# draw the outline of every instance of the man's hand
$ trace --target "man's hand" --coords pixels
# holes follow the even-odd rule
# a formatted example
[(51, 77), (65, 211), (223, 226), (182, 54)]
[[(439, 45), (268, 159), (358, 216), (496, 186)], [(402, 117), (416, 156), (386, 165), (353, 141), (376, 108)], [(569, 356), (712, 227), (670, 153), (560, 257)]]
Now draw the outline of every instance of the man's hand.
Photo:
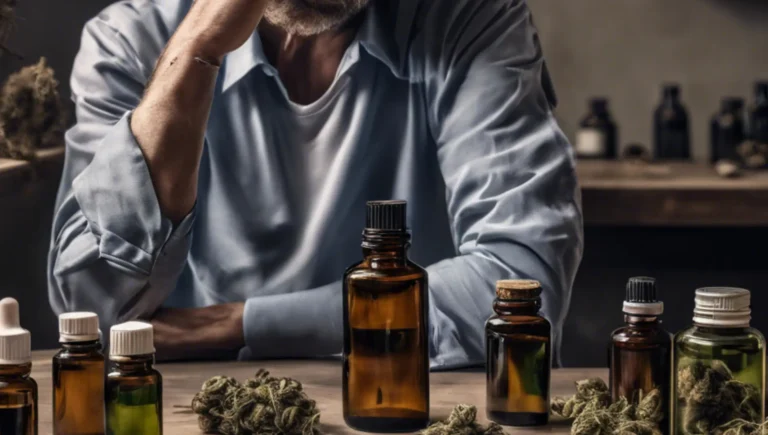
[(232, 303), (202, 308), (174, 309), (162, 309), (157, 312), (151, 321), (154, 327), (155, 346), (158, 360), (207, 359), (232, 359), (244, 344), (243, 317), (244, 303)]

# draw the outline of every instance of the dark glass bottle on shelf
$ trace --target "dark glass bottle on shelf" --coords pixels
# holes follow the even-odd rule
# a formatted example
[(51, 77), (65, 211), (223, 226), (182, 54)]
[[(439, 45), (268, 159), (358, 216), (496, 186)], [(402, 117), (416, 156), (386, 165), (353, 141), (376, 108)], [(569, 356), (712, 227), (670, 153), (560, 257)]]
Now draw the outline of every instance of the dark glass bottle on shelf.
[(750, 112), (750, 138), (759, 144), (768, 146), (768, 82), (758, 82), (755, 86), (755, 100)]
[(59, 322), (61, 350), (53, 357), (52, 366), (53, 390), (53, 419), (54, 435), (103, 435), (105, 431), (104, 402), (105, 358), (101, 350), (98, 317), (95, 313), (76, 312), (60, 314)]
[(374, 201), (367, 204), (366, 222), (362, 244), (364, 259), (347, 270), (343, 277), (344, 331), (343, 368), (343, 413), (346, 424), (355, 429), (370, 432), (412, 432), (425, 428), (429, 423), (428, 292), (427, 272), (408, 259), (407, 251), (410, 245), (410, 235), (406, 228), (406, 203), (402, 201)]
[(504, 280), (497, 283), (497, 297), (493, 306), (495, 313), (486, 323), (486, 349), (487, 391), (486, 406), (488, 419), (504, 425), (519, 426), (547, 425), (549, 413), (549, 395), (551, 364), (551, 325), (539, 312), (541, 305), (541, 286), (537, 281), (527, 280)]
[(611, 394), (614, 400), (624, 397), (631, 401), (637, 402), (654, 390), (658, 390), (661, 395), (664, 418), (658, 425), (663, 434), (668, 434), (670, 428), (671, 360), (672, 335), (661, 327), (659, 317), (663, 312), (663, 303), (658, 300), (655, 279), (647, 277), (634, 277), (629, 280), (626, 289), (626, 295), (623, 308), (626, 325), (614, 331), (611, 338), (609, 367), (610, 371), (609, 377)]
[(680, 101), (680, 88), (676, 85), (666, 85), (663, 89), (663, 98), (661, 103), (654, 112), (654, 139), (655, 155), (657, 159), (665, 160), (678, 159), (685, 160), (690, 159), (690, 143), (688, 113)]
[(574, 145), (576, 156), (583, 159), (616, 159), (618, 150), (618, 129), (610, 114), (608, 107), (608, 100), (605, 98), (594, 98), (589, 103), (590, 111), (581, 121)]
[(711, 123), (711, 162), (715, 163), (720, 160), (725, 159), (739, 161), (737, 149), (744, 141), (745, 137), (745, 129), (743, 115), (744, 99), (736, 97), (727, 97), (722, 100), (720, 112), (713, 117)]
[(30, 332), (20, 327), (19, 305), (15, 299), (9, 297), (0, 300), (0, 435), (38, 435), (38, 389), (37, 384), (31, 376), (32, 365)]

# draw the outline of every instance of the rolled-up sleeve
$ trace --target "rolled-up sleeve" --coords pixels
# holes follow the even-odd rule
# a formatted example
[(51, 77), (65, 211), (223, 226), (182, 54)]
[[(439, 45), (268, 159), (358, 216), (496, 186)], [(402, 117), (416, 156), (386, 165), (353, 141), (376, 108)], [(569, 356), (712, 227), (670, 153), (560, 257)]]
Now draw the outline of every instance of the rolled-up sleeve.
[(523, 0), (481, 1), (460, 0), (456, 2), (436, 2), (424, 28), (433, 30), (427, 38), (426, 97), (429, 104), (431, 125), (447, 190), (446, 194), (452, 232), (460, 255), (430, 266), (431, 340), (434, 368), (448, 368), (478, 363), (484, 361), (484, 324), (490, 313), (496, 280), (514, 278), (536, 279), (543, 283), (543, 312), (553, 325), (553, 339), (557, 350), (575, 275), (582, 254), (583, 234), (580, 201), (571, 147), (556, 123), (552, 110), (554, 101), (539, 42), (528, 8)]
[(133, 11), (123, 3), (110, 8), (86, 25), (74, 67), (71, 82), (76, 110), (76, 125), (66, 133), (66, 158), (56, 206), (48, 265), (49, 299), (55, 313), (84, 310), (93, 311), (100, 315), (103, 330), (115, 323), (150, 314), (168, 297), (186, 261), (190, 245), (194, 211), (176, 225), (162, 215), (146, 162), (130, 128), (130, 117), (133, 109), (138, 105), (150, 72), (138, 59), (125, 36), (110, 24), (116, 20), (128, 21), (124, 14)]

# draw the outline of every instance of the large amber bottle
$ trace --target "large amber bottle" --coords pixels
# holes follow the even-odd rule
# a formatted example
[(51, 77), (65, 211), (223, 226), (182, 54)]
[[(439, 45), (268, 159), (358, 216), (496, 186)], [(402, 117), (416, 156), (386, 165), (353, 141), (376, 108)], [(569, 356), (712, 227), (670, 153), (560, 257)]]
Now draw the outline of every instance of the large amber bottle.
[(548, 320), (540, 315), (542, 287), (538, 281), (528, 280), (504, 280), (497, 282), (497, 297), (493, 306), (495, 313), (486, 323), (487, 416), (491, 420), (504, 425), (519, 426), (533, 426), (546, 425), (548, 421), (551, 362), (551, 326)]
[(659, 317), (663, 312), (663, 303), (657, 299), (656, 279), (648, 277), (632, 277), (628, 282), (623, 307), (626, 325), (613, 332), (610, 348), (610, 387), (614, 401), (623, 396), (631, 401), (637, 402), (654, 390), (658, 390), (662, 398), (663, 419), (659, 424), (659, 428), (663, 434), (669, 433), (671, 382), (671, 365), (672, 335), (661, 327)]
[(343, 410), (346, 423), (354, 429), (372, 432), (406, 432), (420, 430), (429, 424), (428, 292), (426, 271), (408, 259), (407, 252), (410, 245), (410, 236), (406, 228), (406, 203), (402, 201), (377, 201), (368, 203), (362, 245), (364, 257), (363, 261), (350, 267), (345, 273), (343, 282), (344, 318)]

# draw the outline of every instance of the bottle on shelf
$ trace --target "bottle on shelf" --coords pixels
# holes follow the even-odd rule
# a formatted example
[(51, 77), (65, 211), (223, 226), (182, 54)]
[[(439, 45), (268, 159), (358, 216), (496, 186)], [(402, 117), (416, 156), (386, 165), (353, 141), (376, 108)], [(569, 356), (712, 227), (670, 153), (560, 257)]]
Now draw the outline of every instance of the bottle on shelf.
[(768, 146), (768, 81), (762, 81), (755, 84), (755, 100), (750, 109), (749, 119), (750, 123), (750, 138), (759, 145)]
[(52, 365), (53, 391), (53, 435), (94, 435), (103, 434), (105, 429), (104, 408), (104, 390), (105, 360), (100, 339), (98, 316), (94, 313), (84, 312), (63, 313), (59, 317), (59, 325), (61, 349), (53, 358)]
[(163, 426), (162, 417), (162, 375), (153, 368), (155, 349), (153, 343), (153, 327), (148, 323), (133, 321), (113, 326), (110, 332), (110, 357), (113, 366), (107, 376), (105, 388), (106, 407), (107, 435), (162, 435)]
[(659, 317), (663, 314), (664, 304), (658, 300), (656, 282), (654, 278), (646, 277), (634, 277), (629, 279), (626, 288), (626, 293), (623, 309), (626, 325), (614, 331), (611, 337), (609, 366), (610, 370), (609, 378), (612, 397), (615, 401), (622, 397), (636, 403), (656, 389), (661, 395), (664, 418), (659, 424), (659, 428), (664, 435), (669, 433), (670, 410), (669, 397), (671, 393), (670, 387), (672, 335), (663, 329)]
[(720, 111), (711, 119), (711, 135), (710, 139), (711, 151), (711, 163), (715, 163), (721, 160), (726, 160), (739, 161), (738, 148), (745, 140), (745, 129), (743, 115), (744, 99), (736, 97), (727, 97), (722, 99)]
[(656, 158), (663, 160), (690, 160), (690, 140), (688, 114), (680, 99), (680, 86), (671, 84), (663, 87), (663, 100), (654, 112), (654, 145)]
[(31, 356), (31, 343), (30, 332), (20, 327), (19, 304), (14, 298), (5, 298), (0, 301), (0, 435), (38, 435), (38, 389), (37, 384), (31, 376), (32, 363)]
[(486, 323), (486, 406), (488, 419), (504, 425), (519, 426), (539, 426), (548, 424), (551, 363), (551, 324), (540, 314), (542, 289), (539, 281), (527, 280), (505, 280), (497, 282), (496, 291), (497, 296), (493, 306), (495, 313)]
[(618, 129), (610, 114), (608, 107), (608, 100), (605, 98), (592, 98), (589, 103), (589, 112), (582, 120), (576, 136), (575, 146), (575, 153), (578, 158), (589, 159), (616, 159), (618, 151)]
[(367, 203), (366, 224), (363, 233), (362, 247), (364, 259), (347, 270), (343, 277), (344, 336), (343, 359), (343, 413), (345, 421), (352, 428), (368, 432), (415, 432), (429, 425), (428, 288), (426, 271), (408, 259), (407, 251), (410, 245), (410, 235), (406, 228), (406, 201), (376, 201)]
[(766, 343), (764, 336), (757, 330), (751, 327), (750, 292), (744, 289), (721, 287), (696, 289), (693, 326), (678, 333), (674, 338), (673, 387), (673, 425), (675, 434), (684, 435), (694, 433), (719, 433), (719, 428), (735, 419), (745, 420), (758, 424), (763, 422), (765, 417)]

